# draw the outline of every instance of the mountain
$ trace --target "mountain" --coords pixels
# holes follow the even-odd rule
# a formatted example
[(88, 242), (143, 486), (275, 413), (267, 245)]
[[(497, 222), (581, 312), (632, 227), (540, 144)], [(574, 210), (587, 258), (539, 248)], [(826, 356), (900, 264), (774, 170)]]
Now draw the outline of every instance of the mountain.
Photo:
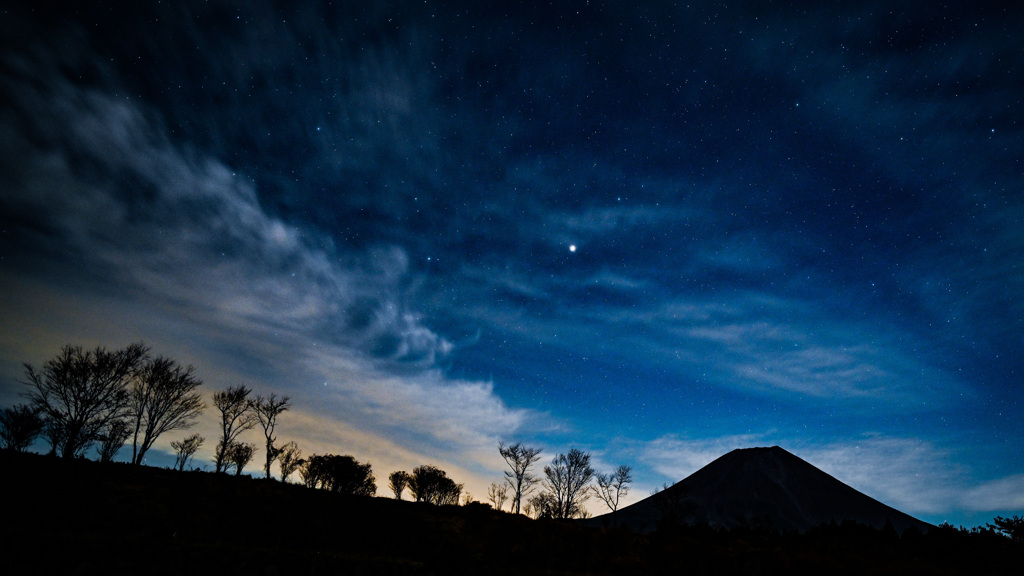
[(852, 488), (782, 448), (774, 446), (769, 448), (737, 449), (722, 456), (678, 483), (652, 496), (618, 511), (614, 520), (610, 514), (597, 518), (593, 521), (605, 524), (612, 522), (644, 532), (653, 530), (662, 522), (683, 522), (729, 528), (741, 526), (766, 526), (785, 531), (804, 531), (812, 527), (833, 522), (851, 521), (881, 529), (889, 522), (900, 534), (910, 526), (926, 532), (932, 526), (884, 504)]

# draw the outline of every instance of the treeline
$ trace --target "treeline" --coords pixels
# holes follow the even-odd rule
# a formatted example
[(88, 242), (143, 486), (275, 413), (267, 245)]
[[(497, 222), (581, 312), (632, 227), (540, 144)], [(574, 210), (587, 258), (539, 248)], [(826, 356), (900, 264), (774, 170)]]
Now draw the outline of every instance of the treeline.
[[(148, 346), (139, 343), (111, 351), (101, 346), (91, 349), (68, 345), (39, 369), (25, 363), (26, 402), (0, 410), (0, 447), (18, 452), (24, 451), (41, 436), (49, 445), (51, 455), (67, 458), (84, 458), (94, 447), (98, 461), (111, 461), (130, 439), (132, 449), (131, 464), (141, 465), (159, 437), (169, 432), (191, 429), (207, 407), (198, 388), (203, 384), (192, 365), (183, 366), (171, 358), (152, 355)], [(288, 397), (254, 395), (246, 386), (235, 386), (213, 394), (213, 403), (221, 415), (222, 433), (215, 451), (216, 472), (225, 472), (233, 466), (239, 474), (256, 453), (256, 444), (239, 441), (239, 434), (259, 424), (264, 433), (267, 456), (265, 470), (268, 478), (273, 461), (295, 457), (291, 443), (278, 449), (275, 434), (277, 417), (291, 406)], [(176, 454), (174, 468), (184, 470), (206, 439), (194, 434), (170, 443)]]
[(110, 461), (130, 438), (132, 447), (131, 463), (141, 464), (157, 439), (167, 432), (191, 428), (206, 406), (197, 390), (201, 383), (191, 366), (182, 366), (173, 360), (162, 356), (151, 356), (149, 348), (141, 343), (113, 351), (100, 346), (92, 350), (68, 345), (38, 370), (30, 364), (25, 364), (26, 403), (4, 409), (0, 417), (0, 439), (7, 450), (24, 451), (40, 436), (49, 443), (51, 454), (67, 458), (81, 458), (95, 446), (99, 461)]
[[(140, 343), (113, 351), (101, 346), (91, 349), (68, 345), (39, 369), (25, 363), (26, 402), (0, 410), (0, 448), (22, 453), (41, 437), (49, 444), (51, 455), (69, 459), (86, 457), (93, 448), (100, 462), (112, 461), (130, 439), (132, 448), (131, 463), (140, 466), (157, 439), (168, 432), (191, 429), (207, 407), (199, 391), (202, 381), (196, 377), (193, 365), (183, 366), (168, 357), (152, 355), (149, 347)], [(277, 431), (278, 418), (292, 406), (288, 396), (254, 394), (251, 388), (241, 385), (214, 392), (211, 398), (219, 416), (220, 432), (213, 456), (214, 472), (240, 475), (261, 447), (264, 451), (263, 472), (270, 480), (272, 464), (277, 463), (283, 483), (295, 472), (306, 487), (348, 494), (375, 496), (377, 484), (371, 466), (347, 455), (315, 454), (305, 458), (296, 442), (278, 443)], [(398, 499), (407, 488), (415, 500), (440, 505), (459, 503), (464, 488), (436, 466), (423, 465), (409, 473), (399, 470), (390, 475), (391, 488)], [(206, 441), (201, 435), (193, 434), (169, 443), (175, 454), (174, 470), (184, 471)], [(243, 433), (258, 428), (262, 433), (262, 446), (243, 440)]]
[[(614, 514), (618, 509), (621, 499), (627, 495), (632, 481), (632, 468), (623, 464), (609, 474), (598, 473), (591, 465), (591, 454), (575, 448), (555, 456), (550, 463), (542, 468), (543, 478), (532, 471), (535, 463), (540, 460), (542, 450), (519, 443), (508, 445), (499, 442), (498, 451), (509, 467), (504, 473), (504, 481), (490, 484), (487, 497), (495, 510), (503, 510), (505, 503), (509, 502), (509, 511), (516, 514), (522, 513), (535, 518), (565, 519), (586, 518), (591, 515), (583, 505), (594, 495)], [(540, 492), (533, 493), (539, 486)]]
[[(0, 446), (8, 450), (25, 451), (40, 437), (49, 444), (51, 455), (67, 458), (84, 458), (94, 449), (99, 462), (111, 461), (130, 442), (132, 464), (141, 465), (157, 440), (167, 433), (190, 430), (207, 407), (199, 390), (203, 383), (195, 374), (195, 367), (152, 353), (149, 347), (139, 342), (120, 349), (94, 348), (68, 345), (38, 369), (25, 363), (26, 402), (0, 410)], [(315, 454), (305, 458), (296, 442), (280, 443), (277, 438), (278, 418), (292, 407), (288, 396), (254, 394), (248, 386), (236, 385), (212, 393), (212, 403), (219, 417), (219, 437), (213, 452), (214, 472), (241, 474), (262, 448), (264, 477), (270, 479), (272, 466), (277, 462), (282, 482), (297, 473), (303, 486), (355, 495), (376, 495), (377, 485), (371, 466), (348, 455)], [(557, 455), (539, 478), (532, 469), (540, 457), (541, 449), (501, 443), (497, 449), (509, 466), (504, 482), (492, 484), (487, 495), (496, 511), (511, 501), (509, 511), (539, 518), (569, 519), (588, 516), (583, 504), (595, 494), (614, 512), (632, 479), (628, 465), (607, 476), (596, 473), (590, 464), (590, 455), (577, 449)], [(399, 500), (407, 490), (415, 501), (441, 505), (467, 504), (474, 501), (461, 484), (448, 477), (447, 473), (434, 465), (420, 465), (410, 472), (396, 471), (388, 476), (390, 492)], [(176, 470), (185, 470), (207, 439), (193, 433), (171, 442)], [(263, 433), (260, 443), (245, 441), (243, 434), (256, 428)]]

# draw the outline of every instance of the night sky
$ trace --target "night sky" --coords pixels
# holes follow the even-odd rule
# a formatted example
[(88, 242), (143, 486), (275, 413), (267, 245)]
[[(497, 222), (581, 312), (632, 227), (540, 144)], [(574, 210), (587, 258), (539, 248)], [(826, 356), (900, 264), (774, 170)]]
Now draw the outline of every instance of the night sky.
[[(310, 452), (350, 454), (373, 465), (383, 495), (388, 472), (432, 462), (481, 499), (505, 467), (495, 448), (499, 440), (543, 447), (545, 461), (573, 446), (592, 452), (599, 471), (634, 466), (633, 502), (734, 448), (779, 445), (879, 500), (925, 520), (974, 526), (1024, 509), (1024, 57), (1020, 42), (1024, 8), (985, 2), (380, 2), (290, 3), (214, 2), (24, 2), (0, 10), (0, 405), (22, 402), (23, 361), (39, 366), (66, 344), (120, 346), (142, 340), (157, 352), (194, 365), (207, 393), (236, 384), (292, 396), (294, 408), (280, 418), (279, 436)], [(197, 463), (208, 465), (216, 434), (212, 405), (196, 429), (208, 438)], [(165, 451), (182, 433), (170, 433), (156, 445)]]

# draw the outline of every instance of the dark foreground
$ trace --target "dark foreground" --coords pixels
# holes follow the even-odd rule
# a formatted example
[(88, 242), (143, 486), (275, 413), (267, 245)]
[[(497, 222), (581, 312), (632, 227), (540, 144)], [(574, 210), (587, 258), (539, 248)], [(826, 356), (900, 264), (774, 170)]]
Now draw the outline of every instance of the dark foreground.
[(64, 461), (37, 455), (0, 453), (0, 489), (3, 495), (2, 534), (5, 574), (312, 574), (898, 574), (975, 575), (1022, 574), (1024, 551), (999, 535), (940, 528), (926, 534), (910, 531), (903, 535), (853, 526), (824, 527), (799, 536), (750, 529), (725, 532), (666, 526), (648, 536), (550, 521), (537, 521), (492, 511), (487, 506), (439, 507), (381, 498), (349, 497), (258, 479), (83, 461)]

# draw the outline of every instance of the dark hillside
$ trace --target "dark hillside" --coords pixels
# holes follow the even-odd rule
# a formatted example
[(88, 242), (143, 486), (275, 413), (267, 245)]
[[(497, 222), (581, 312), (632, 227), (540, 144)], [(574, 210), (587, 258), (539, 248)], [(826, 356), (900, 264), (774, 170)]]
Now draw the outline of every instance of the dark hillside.
[(493, 574), (518, 574), (538, 569), (553, 574), (602, 571), (596, 560), (606, 561), (592, 530), (567, 524), (540, 522), (496, 512), (486, 506), (442, 507), (384, 498), (350, 497), (274, 481), (201, 472), (186, 472), (3, 452), (0, 456), (4, 473), (0, 486), (6, 499), (2, 539), (10, 553), (5, 564), (26, 569), (17, 573), (92, 573), (144, 573), (155, 574), (210, 573), (380, 574), (471, 573), (483, 565)]
[(438, 507), (383, 498), (349, 497), (278, 482), (200, 472), (187, 472), (78, 460), (68, 461), (31, 454), (0, 453), (0, 489), (4, 498), (2, 530), (5, 572), (12, 574), (450, 574), (886, 574), (1019, 574), (1024, 555), (1004, 538), (989, 533), (975, 534), (939, 529), (924, 534), (911, 530), (903, 535), (851, 525), (827, 527), (799, 535), (757, 530), (714, 531), (708, 528), (671, 528), (646, 534), (527, 519), (490, 510), (486, 506)]

